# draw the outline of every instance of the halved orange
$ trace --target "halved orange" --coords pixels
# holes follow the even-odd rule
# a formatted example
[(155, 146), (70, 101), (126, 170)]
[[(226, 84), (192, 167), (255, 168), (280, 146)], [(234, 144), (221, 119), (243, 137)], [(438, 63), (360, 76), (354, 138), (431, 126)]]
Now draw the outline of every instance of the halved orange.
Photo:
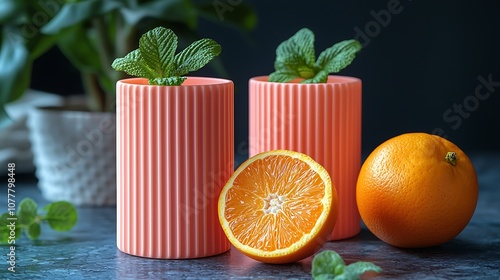
[(255, 155), (240, 165), (225, 185), (221, 192), (218, 203), (218, 212), (221, 225), (226, 235), (235, 248), (251, 258), (268, 263), (288, 263), (297, 261), (313, 255), (325, 244), (335, 225), (338, 209), (338, 199), (336, 190), (332, 183), (328, 172), (319, 164), (305, 154), (286, 150), (275, 150)]

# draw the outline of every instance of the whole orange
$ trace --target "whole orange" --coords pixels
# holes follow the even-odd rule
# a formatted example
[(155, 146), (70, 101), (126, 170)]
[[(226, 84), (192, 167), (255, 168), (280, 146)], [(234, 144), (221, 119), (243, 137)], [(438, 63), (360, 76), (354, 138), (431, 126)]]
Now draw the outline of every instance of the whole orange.
[(376, 236), (387, 243), (399, 247), (409, 248), (428, 247), (442, 244), (455, 238), (466, 226), (474, 213), (478, 198), (478, 184), (476, 172), (470, 160), (464, 152), (451, 142), (439, 136), (423, 133), (407, 133), (395, 137), (386, 141), (376, 148), (367, 158), (363, 164), (357, 182), (356, 197), (359, 211), (363, 221), (369, 230)]

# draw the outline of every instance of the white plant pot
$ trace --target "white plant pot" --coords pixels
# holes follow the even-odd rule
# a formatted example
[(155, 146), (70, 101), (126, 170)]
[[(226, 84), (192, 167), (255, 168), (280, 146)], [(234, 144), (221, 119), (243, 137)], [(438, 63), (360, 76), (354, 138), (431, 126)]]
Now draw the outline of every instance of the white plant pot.
[(46, 108), (35, 108), (29, 113), (28, 124), (39, 187), (45, 199), (52, 201), (66, 200), (78, 206), (110, 206), (116, 204), (116, 118), (114, 113), (92, 112), (65, 110), (58, 108)]
[[(26, 124), (29, 111), (36, 107), (45, 106), (59, 106), (63, 104), (64, 100), (61, 96), (54, 94), (28, 89), (21, 98), (13, 102), (6, 104), (5, 109), (12, 122), (8, 123), (6, 127), (0, 127), (0, 166), (7, 166), (8, 163), (15, 163), (16, 174), (32, 174), (35, 170), (33, 163), (33, 156), (29, 139), (29, 132)], [(0, 167), (0, 176), (7, 176), (7, 169)]]

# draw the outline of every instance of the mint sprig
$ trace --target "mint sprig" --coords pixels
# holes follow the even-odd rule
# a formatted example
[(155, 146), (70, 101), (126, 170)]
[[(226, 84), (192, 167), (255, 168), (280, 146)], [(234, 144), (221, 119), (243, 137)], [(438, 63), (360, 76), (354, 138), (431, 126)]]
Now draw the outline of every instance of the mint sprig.
[(362, 45), (356, 40), (346, 40), (338, 43), (320, 53), (318, 59), (316, 60), (314, 45), (314, 33), (307, 28), (303, 28), (290, 38), (279, 45), (276, 50), (276, 59), (274, 64), (275, 72), (271, 73), (269, 77), (269, 82), (287, 82), (299, 78), (303, 79), (302, 83), (326, 83), (329, 73), (337, 73), (353, 62), (357, 52), (361, 51)]
[(341, 280), (352, 280), (359, 279), (360, 276), (366, 272), (371, 271), (379, 273), (383, 270), (378, 266), (369, 262), (358, 262), (347, 265), (345, 263), (340, 255), (334, 251), (330, 250), (325, 250), (315, 255), (312, 262), (312, 269), (311, 273), (314, 280), (325, 280), (330, 279)]
[[(67, 231), (73, 228), (77, 221), (78, 217), (76, 208), (70, 203), (65, 201), (61, 201), (47, 204), (44, 208), (40, 209), (45, 213), (39, 213), (37, 204), (32, 198), (25, 198), (19, 203), (17, 212), (15, 215), (9, 212), (5, 213), (0, 216), (0, 244), (11, 244), (13, 240), (17, 240), (21, 235), (23, 231), (30, 240), (37, 240), (41, 234), (41, 226), (45, 221), (53, 230), (60, 231)], [(11, 230), (10, 226), (15, 223), (15, 237), (11, 238)]]
[(172, 30), (162, 27), (158, 27), (149, 31), (142, 35), (139, 41), (139, 48), (131, 52), (124, 57), (115, 59), (112, 64), (113, 68), (118, 71), (123, 71), (130, 75), (148, 79), (149, 84), (154, 85), (181, 85), (186, 78), (184, 75), (202, 68), (221, 52), (221, 46), (215, 41), (211, 39), (201, 39), (194, 42), (179, 53), (175, 54), (178, 43), (178, 38)]

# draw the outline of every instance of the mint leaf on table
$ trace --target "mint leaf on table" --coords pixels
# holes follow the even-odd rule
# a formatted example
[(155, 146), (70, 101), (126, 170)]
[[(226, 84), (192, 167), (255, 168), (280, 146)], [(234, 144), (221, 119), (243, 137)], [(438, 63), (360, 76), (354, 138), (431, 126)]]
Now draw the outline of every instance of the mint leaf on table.
[(269, 82), (287, 82), (299, 78), (303, 79), (302, 83), (322, 83), (326, 82), (330, 73), (337, 73), (353, 62), (357, 52), (361, 51), (362, 45), (356, 40), (346, 40), (336, 44), (321, 53), (316, 61), (314, 46), (314, 33), (307, 28), (303, 28), (290, 38), (279, 45), (276, 50), (276, 59), (274, 64), (275, 72), (271, 73), (269, 77)]
[(37, 240), (39, 237), (41, 233), (41, 227), (40, 223), (35, 222), (30, 224), (29, 225), (27, 228), (26, 234), (30, 240)]
[(38, 207), (37, 204), (33, 199), (29, 198), (26, 198), (21, 201), (19, 205), (17, 214), (18, 218), (18, 222), (22, 225), (29, 225), (34, 222), (37, 216), (37, 211)]
[[(11, 215), (8, 213), (3, 213), (0, 217), (0, 244), (11, 244), (10, 240), (15, 240), (19, 238), (22, 232), (22, 230), (18, 223), (14, 221), (16, 220), (9, 220), (12, 219), (17, 219), (17, 215)], [(13, 222), (14, 222), (14, 236), (12, 238), (11, 235), (11, 231), (12, 223)]]
[(344, 273), (348, 272), (357, 275), (361, 275), (366, 272), (373, 271), (378, 273), (382, 272), (382, 269), (378, 266), (370, 262), (365, 262), (359, 261), (361, 262), (357, 262), (347, 265), (344, 269)]
[(67, 231), (71, 229), (76, 224), (77, 220), (77, 212), (75, 207), (71, 203), (64, 201), (58, 201), (60, 202), (49, 203), (44, 209), (46, 212), (45, 218), (44, 216), (43, 219), (46, 220), (51, 228), (57, 231)]
[[(67, 231), (74, 227), (78, 218), (78, 214), (76, 208), (71, 203), (63, 201), (55, 202), (47, 204), (43, 209), (45, 213), (44, 215), (39, 213), (37, 204), (32, 198), (24, 198), (19, 204), (17, 214), (10, 212), (5, 213), (0, 216), (0, 244), (14, 244), (13, 240), (17, 240), (21, 235), (23, 231), (30, 240), (37, 240), (41, 234), (42, 223), (47, 222), (51, 228), (57, 231)], [(11, 227), (14, 223), (14, 235), (11, 235), (12, 233)]]
[(312, 270), (311, 272), (314, 279), (333, 279), (337, 275), (342, 274), (345, 266), (345, 264), (342, 258), (339, 254), (334, 251), (327, 250), (319, 253), (313, 258), (312, 266)]
[(181, 85), (186, 78), (184, 75), (202, 68), (221, 52), (221, 47), (216, 41), (209, 39), (202, 39), (194, 42), (185, 49), (177, 54), (175, 54), (177, 47), (178, 39), (172, 30), (162, 27), (158, 27), (143, 34), (139, 41), (139, 48), (133, 51), (122, 58), (118, 58), (113, 61), (112, 66), (116, 71), (123, 71), (130, 75), (148, 79), (149, 84), (156, 85)]
[(358, 279), (364, 273), (370, 271), (380, 272), (383, 270), (374, 264), (369, 262), (357, 262), (346, 266), (345, 263), (340, 255), (334, 251), (330, 250), (325, 250), (315, 255), (312, 262), (312, 269), (311, 273), (314, 280), (320, 280), (332, 279), (339, 280), (353, 280)]
[(38, 205), (33, 199), (29, 198), (25, 198), (20, 202), (17, 214), (18, 220), (17, 222), (22, 226), (20, 227), (26, 229), (25, 232), (29, 239), (34, 240), (38, 239), (41, 232), (40, 222), (38, 218)]

